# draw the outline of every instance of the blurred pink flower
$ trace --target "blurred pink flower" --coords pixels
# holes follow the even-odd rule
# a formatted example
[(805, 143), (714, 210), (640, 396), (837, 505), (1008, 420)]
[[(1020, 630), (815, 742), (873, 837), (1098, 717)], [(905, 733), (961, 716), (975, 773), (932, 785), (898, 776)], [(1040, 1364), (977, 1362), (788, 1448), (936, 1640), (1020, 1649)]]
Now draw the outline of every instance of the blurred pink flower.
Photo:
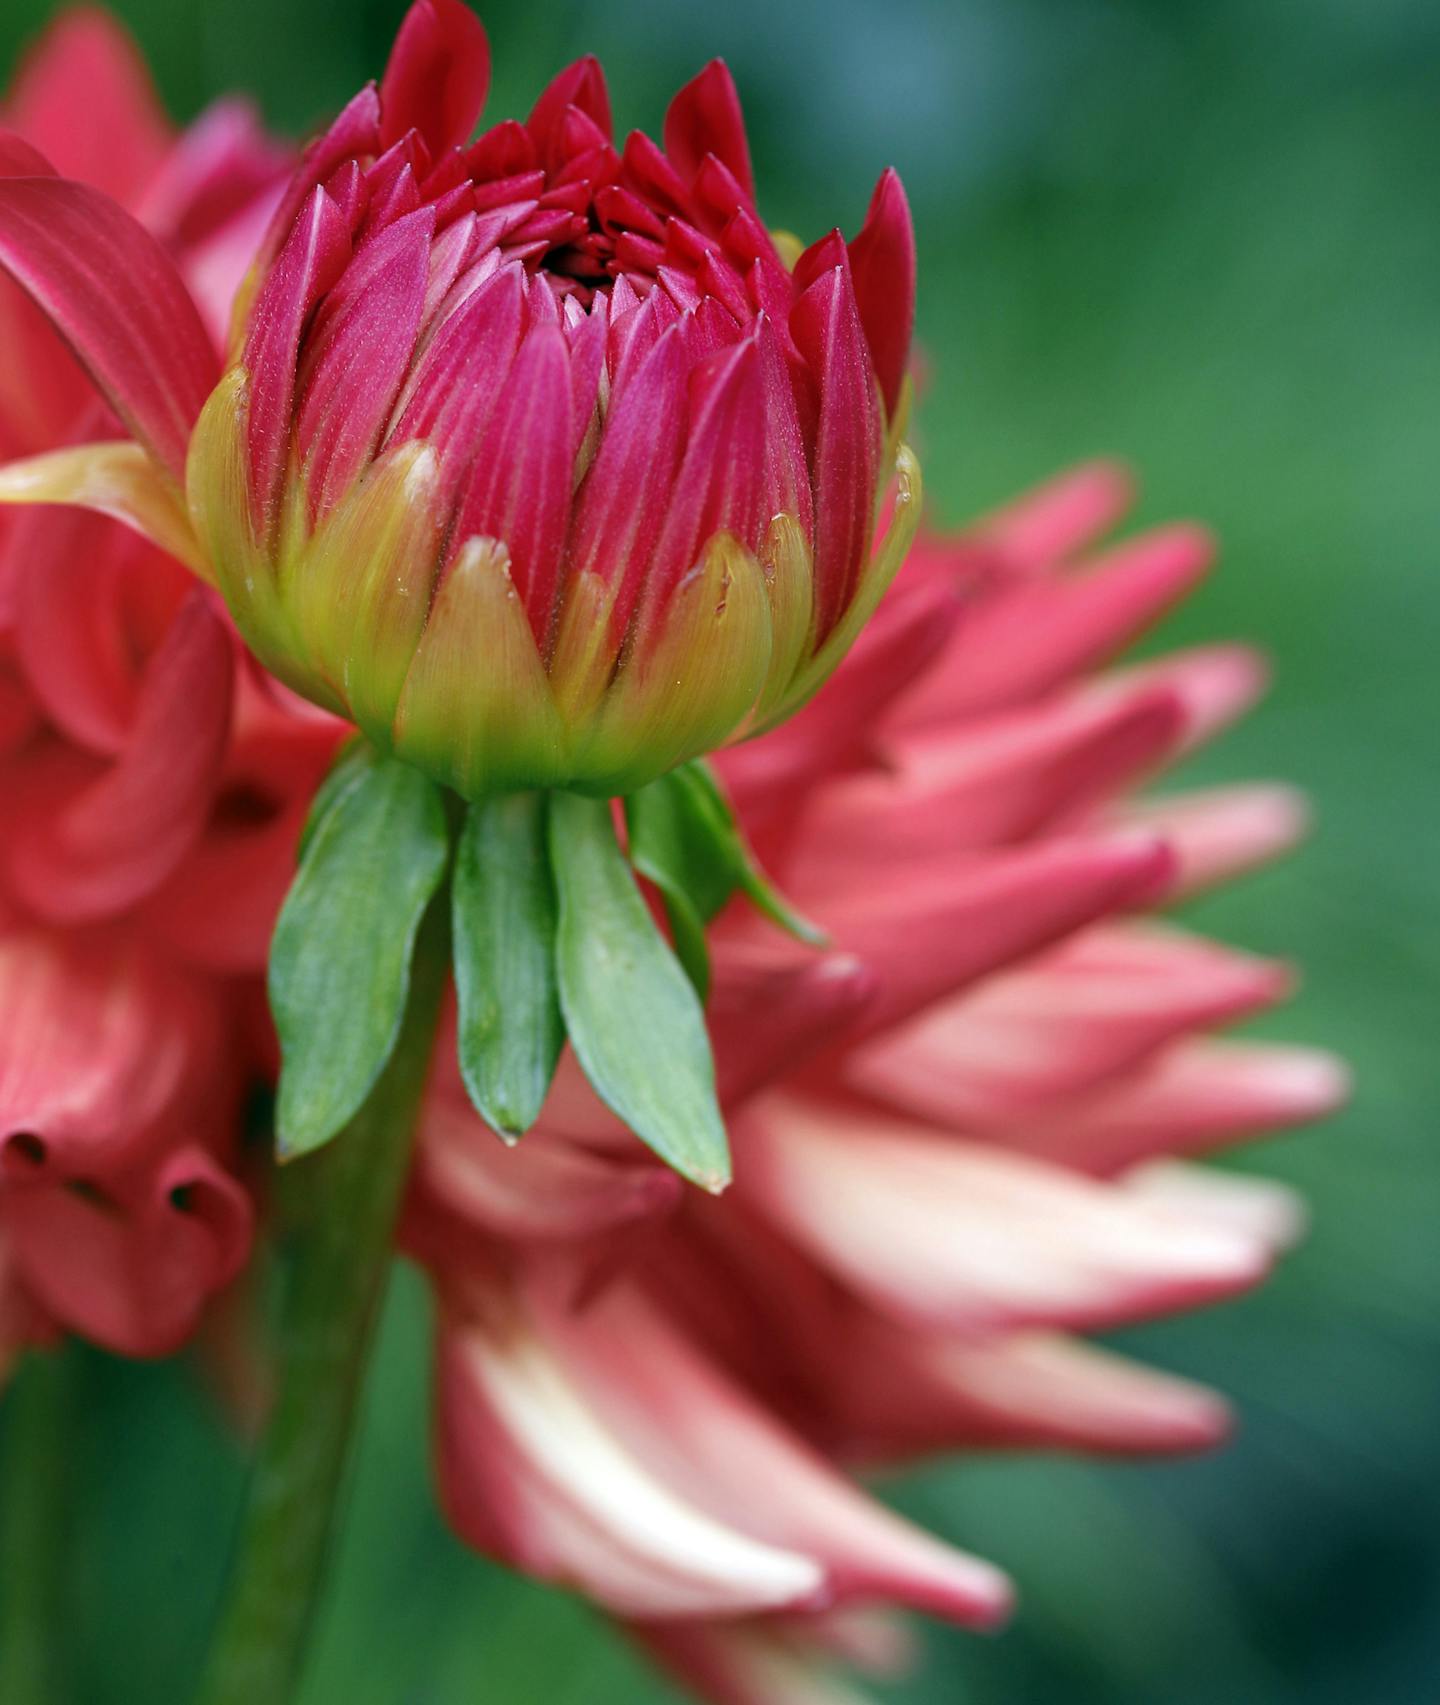
[[(171, 558), (108, 518), (39, 508), (5, 520), (0, 535), (0, 788), (7, 804), (0, 893), (0, 1340), (32, 1340), (51, 1322), (130, 1355), (166, 1354), (192, 1331), (208, 1299), (234, 1277), (251, 1247), (251, 1197), (235, 1174), (243, 1100), (260, 1030), (250, 1017), (274, 913), (289, 877), (300, 820), (334, 743), (334, 731), (279, 706), (243, 657), (222, 610)], [(172, 135), (129, 40), (102, 12), (66, 13), (24, 63), (2, 116), (61, 167), (121, 198), (167, 244), (218, 327), (278, 193), (285, 155), (264, 137), (247, 105), (221, 102), (184, 134)], [(0, 283), (0, 451), (9, 456), (82, 441), (107, 430), (106, 415), (58, 338), (9, 280)]]
[(470, 1112), (458, 1083), (437, 1083), (417, 1168), (408, 1235), (440, 1288), (438, 1448), (443, 1500), (461, 1535), (521, 1569), (586, 1591), (704, 1696), (727, 1705), (840, 1701), (815, 1665), (830, 1656), (891, 1664), (898, 1642), (875, 1607), (907, 1605), (979, 1627), (1004, 1618), (1011, 1592), (1000, 1572), (889, 1514), (850, 1476), (933, 1451), (1006, 1446), (1139, 1453), (1205, 1448), (1225, 1436), (1229, 1413), (1217, 1395), (1086, 1343), (1083, 1334), (1222, 1300), (1258, 1283), (1301, 1226), (1301, 1208), (1283, 1187), (1194, 1164), (1208, 1150), (1326, 1113), (1345, 1090), (1337, 1063), (1309, 1050), (1209, 1036), (1284, 995), (1289, 972), (1145, 915), (1284, 850), (1304, 823), (1300, 801), (1278, 785), (1136, 800), (1134, 790), (1250, 706), (1264, 679), (1253, 652), (1218, 646), (1099, 674), (1094, 670), (1194, 584), (1211, 556), (1199, 529), (1171, 526), (1090, 555), (1130, 501), (1124, 474), (1102, 464), (1077, 470), (956, 539), (928, 538), (836, 680), (790, 725), (719, 760), (743, 822), (784, 891), (833, 932), (835, 951), (818, 959), (766, 932), (738, 905), (718, 923), (710, 1019), (735, 1153), (736, 1186), (720, 1201), (687, 1190), (640, 1151), (564, 1066), (539, 1128), (507, 1153)]

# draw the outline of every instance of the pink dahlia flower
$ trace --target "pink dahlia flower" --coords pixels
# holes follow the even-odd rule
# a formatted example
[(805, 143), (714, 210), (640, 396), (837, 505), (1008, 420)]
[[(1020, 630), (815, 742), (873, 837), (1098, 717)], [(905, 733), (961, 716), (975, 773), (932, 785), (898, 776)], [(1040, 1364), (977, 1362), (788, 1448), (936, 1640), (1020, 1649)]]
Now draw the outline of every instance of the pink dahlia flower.
[(852, 1697), (822, 1685), (816, 1665), (828, 1657), (889, 1665), (901, 1648), (877, 1608), (907, 1605), (981, 1627), (1004, 1618), (1011, 1592), (1001, 1573), (888, 1513), (852, 1476), (938, 1450), (1020, 1446), (1147, 1454), (1214, 1445), (1229, 1425), (1219, 1396), (1087, 1343), (1084, 1334), (1222, 1300), (1255, 1285), (1298, 1231), (1301, 1210), (1285, 1188), (1195, 1164), (1213, 1148), (1324, 1114), (1344, 1092), (1337, 1063), (1311, 1050), (1213, 1038), (1210, 1032), (1276, 1002), (1290, 984), (1285, 968), (1202, 940), (1147, 914), (1285, 849), (1304, 820), (1295, 794), (1273, 785), (1140, 800), (1133, 791), (1251, 704), (1264, 672), (1248, 649), (1214, 647), (1123, 670), (1093, 670), (1195, 583), (1211, 553), (1198, 529), (1174, 526), (1089, 554), (1129, 502), (1123, 474), (1100, 465), (1067, 476), (961, 537), (925, 540), (837, 679), (788, 727), (724, 756), (723, 771), (744, 824), (786, 892), (832, 931), (836, 949), (819, 959), (762, 932), (738, 906), (719, 921), (709, 1017), (736, 1162), (733, 1192), (706, 1198), (648, 1159), (564, 1066), (539, 1125), (515, 1152), (501, 1149), (446, 1078), (435, 1084), (413, 1188), (408, 1236), (441, 1293), (437, 1447), (445, 1507), (469, 1542), (542, 1578), (579, 1588), (618, 1617), (703, 1696), (728, 1705), (786, 1705)]
[[(240, 301), (223, 378), (184, 278), (115, 204), (53, 176), (42, 157), (14, 152), (0, 181), (0, 258), (71, 339), (136, 440), (8, 472), (0, 496), (119, 509), (217, 585), (254, 654), (301, 695), (356, 722), (370, 740), (468, 796), (557, 785), (602, 795), (632, 792), (682, 761), (781, 720), (816, 692), (873, 610), (912, 536), (920, 476), (901, 434), (916, 270), (909, 214), (898, 178), (886, 172), (853, 241), (834, 232), (801, 254), (778, 246), (760, 218), (738, 97), (725, 66), (713, 62), (671, 102), (660, 146), (638, 132), (616, 147), (603, 73), (589, 58), (559, 74), (523, 124), (508, 120), (469, 142), (488, 90), (489, 53), (482, 27), (461, 0), (417, 0), (405, 17), (381, 83), (364, 88), (306, 153), (277, 206)], [(897, 487), (891, 532), (875, 547), (873, 514), (889, 486)]]
[[(233, 1171), (259, 1031), (250, 1016), (273, 916), (289, 877), (301, 818), (335, 741), (332, 731), (277, 705), (244, 661), (223, 615), (174, 560), (110, 519), (39, 508), (14, 518), (0, 534), (0, 789), (7, 808), (0, 899), (0, 1343), (31, 1341), (57, 1325), (132, 1356), (170, 1352), (193, 1330), (208, 1300), (235, 1276), (251, 1247), (251, 1199)], [(127, 38), (99, 12), (65, 16), (26, 61), (3, 112), (26, 138), (9, 142), (8, 161), (28, 165), (27, 146), (120, 199), (163, 241), (218, 325), (277, 196), (284, 157), (263, 137), (246, 105), (222, 102), (182, 136), (171, 133)], [(109, 424), (65, 349), (21, 292), (0, 278), (0, 448), (12, 455), (87, 441)]]

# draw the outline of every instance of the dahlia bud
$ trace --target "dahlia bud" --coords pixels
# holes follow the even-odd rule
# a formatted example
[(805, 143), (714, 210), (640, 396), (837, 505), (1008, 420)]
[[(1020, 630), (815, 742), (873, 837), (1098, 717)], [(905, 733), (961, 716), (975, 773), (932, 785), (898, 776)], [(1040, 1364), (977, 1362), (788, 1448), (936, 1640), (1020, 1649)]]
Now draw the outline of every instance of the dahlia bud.
[[(598, 794), (630, 793), (680, 762), (778, 721), (810, 696), (839, 661), (903, 556), (917, 506), (918, 470), (899, 438), (913, 307), (914, 249), (903, 190), (888, 171), (853, 242), (832, 233), (788, 265), (757, 214), (748, 145), (730, 73), (715, 61), (675, 97), (664, 122), (664, 148), (637, 132), (616, 148), (602, 71), (588, 58), (560, 73), (524, 123), (503, 122), (467, 145), (486, 92), (489, 59), (479, 22), (456, 0), (420, 0), (406, 19), (382, 83), (361, 92), (301, 164), (241, 299), (230, 367), (207, 403), (189, 449), (188, 494), (203, 553), (244, 636), (268, 666), (301, 694), (355, 721), (371, 741), (467, 796), (558, 785)], [(899, 498), (884, 544), (872, 555), (876, 513), (894, 476)]]

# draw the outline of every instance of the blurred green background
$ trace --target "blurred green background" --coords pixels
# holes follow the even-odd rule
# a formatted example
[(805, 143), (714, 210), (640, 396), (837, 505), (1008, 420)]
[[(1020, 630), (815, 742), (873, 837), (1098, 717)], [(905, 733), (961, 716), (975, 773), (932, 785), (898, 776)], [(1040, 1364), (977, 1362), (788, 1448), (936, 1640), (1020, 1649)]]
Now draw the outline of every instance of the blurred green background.
[[(1305, 965), (1305, 992), (1265, 1029), (1338, 1047), (1360, 1074), (1354, 1107), (1325, 1129), (1268, 1145), (1255, 1163), (1302, 1186), (1314, 1207), (1313, 1238), (1262, 1296), (1131, 1338), (1156, 1360), (1218, 1383), (1237, 1397), (1246, 1424), (1236, 1445), (1216, 1458), (1162, 1468), (1006, 1460), (938, 1468), (898, 1489), (908, 1508), (1016, 1572), (1025, 1592), (1018, 1624), (998, 1642), (927, 1633), (927, 1664), (894, 1700), (1068, 1705), (1405, 1705), (1440, 1694), (1440, 1174), (1436, 1085), (1435, 680), (1440, 568), (1440, 6), (1424, 0), (745, 0), (707, 8), (683, 0), (492, 0), (497, 112), (523, 112), (550, 69), (585, 49), (606, 59), (621, 126), (657, 126), (668, 93), (715, 52), (730, 59), (747, 101), (768, 218), (806, 233), (857, 225), (874, 175), (894, 162), (912, 193), (922, 246), (920, 329), (936, 373), (920, 417), (928, 486), (945, 519), (957, 521), (1072, 458), (1117, 451), (1144, 469), (1144, 519), (1195, 512), (1223, 533), (1223, 570), (1164, 632), (1165, 643), (1252, 634), (1275, 655), (1278, 686), (1264, 711), (1191, 767), (1195, 779), (1294, 776), (1319, 802), (1318, 835), (1294, 862), (1196, 910), (1206, 928)], [(516, 1583), (461, 1551), (432, 1515), (427, 1481), (425, 1304), (408, 1275), (392, 1299), (340, 1567), (304, 1705), (639, 1705), (673, 1699), (598, 1622), (567, 1599)], [(94, 1355), (84, 1365), (93, 1423), (76, 1473), (86, 1537), (76, 1556), (75, 1697), (86, 1705), (172, 1705), (194, 1672), (238, 1493), (240, 1457), (216, 1438), (204, 1400), (173, 1371), (126, 1367)], [(232, 85), (254, 89), (276, 126), (310, 127), (380, 66), (401, 0), (119, 0), (178, 116)], [(0, 71), (53, 10), (48, 0), (4, 0)]]

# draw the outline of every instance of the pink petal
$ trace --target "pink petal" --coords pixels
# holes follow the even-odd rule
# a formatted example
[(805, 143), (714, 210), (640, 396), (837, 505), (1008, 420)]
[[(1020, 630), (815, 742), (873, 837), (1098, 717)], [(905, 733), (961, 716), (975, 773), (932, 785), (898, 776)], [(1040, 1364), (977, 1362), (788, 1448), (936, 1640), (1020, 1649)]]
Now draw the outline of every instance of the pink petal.
[(61, 12), (22, 61), (7, 106), (8, 121), (41, 149), (63, 176), (90, 184), (131, 209), (163, 164), (172, 143), (171, 128), (162, 111), (147, 68), (131, 37), (117, 20), (99, 8), (81, 7)]
[(691, 372), (689, 383), (689, 421), (685, 454), (671, 492), (666, 519), (644, 578), (645, 607), (640, 620), (657, 619), (679, 580), (698, 564), (708, 541), (722, 531), (730, 533), (743, 547), (755, 550), (760, 522), (760, 497), (765, 448), (765, 417), (760, 355), (754, 340), (749, 339), (709, 358)]
[(1149, 533), (1114, 548), (1080, 571), (1059, 579), (1017, 585), (973, 609), (939, 670), (931, 671), (905, 706), (907, 718), (918, 723), (945, 721), (1009, 707), (1041, 694), (1089, 668), (1132, 640), (1197, 583), (1210, 564), (1214, 550), (1208, 535), (1196, 527), (1172, 526)]
[(1164, 1052), (1148, 1069), (1118, 1083), (1111, 1091), (1054, 1116), (1019, 1121), (1005, 1134), (1008, 1145), (1102, 1175), (1156, 1155), (1200, 1154), (1275, 1130), (1308, 1123), (1335, 1111), (1349, 1095), (1349, 1077), (1343, 1065), (1332, 1056), (1313, 1049), (1260, 1043), (1195, 1039)]
[(560, 559), (568, 528), (573, 471), (570, 354), (558, 324), (535, 324), (523, 340), (479, 444), (470, 485), (459, 507), (455, 535), (457, 543), (478, 535), (501, 539), (509, 553), (512, 575), (538, 643), (545, 645), (556, 603)]
[(90, 512), (45, 507), (22, 513), (13, 546), (23, 570), (16, 578), (15, 646), (48, 716), (70, 739), (94, 752), (115, 754), (123, 749), (133, 721), (142, 684), (146, 635), (137, 632), (136, 609), (176, 607), (191, 586), (190, 577), (174, 561), (119, 524)]
[(273, 215), (256, 258), (256, 268), (267, 272), (290, 238), (305, 207), (317, 189), (328, 184), (334, 175), (348, 164), (380, 153), (380, 98), (373, 83), (358, 91), (326, 132), (308, 146)]
[(570, 573), (595, 572), (611, 585), (620, 579), (624, 588), (614, 614), (615, 632), (623, 632), (642, 586), (644, 573), (667, 513), (680, 460), (685, 412), (685, 363), (678, 324), (663, 332), (607, 414), (598, 454), (578, 493), (570, 550)]
[(207, 1303), (244, 1267), (253, 1235), (253, 1208), (242, 1186), (201, 1149), (185, 1144), (154, 1165), (97, 1186), (82, 1178), (79, 1190), (63, 1185), (30, 1187), (8, 1193), (0, 1202), (0, 1218), (27, 1286), (53, 1316), (70, 1329), (119, 1354), (135, 1357), (172, 1355), (193, 1332)]
[(47, 919), (70, 924), (120, 913), (155, 888), (195, 844), (209, 811), (228, 738), (234, 653), (230, 632), (205, 591), (196, 590), (176, 618), (163, 646), (151, 661), (127, 747), (113, 767), (76, 785), (66, 783), (19, 818), (9, 844), (11, 881), (30, 907)]
[(251, 496), (256, 527), (263, 534), (275, 523), (280, 490), (291, 456), (293, 415), (301, 334), (316, 303), (338, 281), (351, 256), (350, 230), (342, 211), (323, 189), (313, 189), (258, 297), (250, 321), (244, 359), (250, 375), (249, 416), (247, 426)]
[(1289, 851), (1305, 834), (1311, 817), (1304, 794), (1283, 784), (1249, 784), (1128, 803), (1120, 814), (1124, 822), (1163, 836), (1177, 857), (1176, 894), (1183, 896), (1226, 882)]
[(204, 325), (174, 264), (155, 239), (115, 202), (84, 185), (53, 177), (0, 178), (0, 263), (47, 314), (121, 418), (177, 479), (182, 479), (190, 431), (218, 375), (218, 362)]
[(463, 1232), (455, 1247), (464, 1250), (464, 1232), (473, 1246), (475, 1232), (520, 1243), (567, 1246), (625, 1227), (633, 1233), (643, 1222), (667, 1215), (677, 1206), (682, 1186), (671, 1170), (635, 1158), (633, 1149), (624, 1159), (589, 1150), (543, 1127), (530, 1134), (517, 1148), (507, 1148), (475, 1113), (451, 1068), (444, 1067), (427, 1101), (413, 1187), (421, 1203), (457, 1223)]
[[(847, 954), (808, 955), (784, 965), (716, 942), (713, 985), (705, 1016), (713, 1047), (722, 1103), (731, 1107), (770, 1082), (796, 1070), (822, 1047), (833, 1046), (874, 996), (876, 978), (862, 962)], [(756, 1025), (756, 1013), (764, 1013), (764, 1025)]]
[(0, 1025), (7, 1042), (0, 1056), (0, 1180), (27, 1182), (107, 1174), (132, 1164), (152, 1149), (158, 1126), (208, 1070), (218, 1039), (211, 1011), (189, 984), (153, 957), (117, 942), (35, 930), (7, 935), (0, 945)]
[(941, 858), (927, 871), (917, 871), (903, 883), (888, 887), (878, 873), (831, 898), (814, 895), (802, 875), (792, 886), (840, 946), (858, 954), (880, 977), (880, 993), (865, 1015), (865, 1031), (877, 1031), (1106, 915), (1144, 903), (1164, 885), (1171, 871), (1170, 855), (1162, 843), (1138, 833), (1051, 841), (974, 860), (963, 871), (957, 860)]
[(1057, 829), (1158, 765), (1179, 743), (1186, 719), (1179, 693), (1139, 682), (1126, 694), (1077, 692), (1017, 714), (892, 743), (889, 772), (871, 771), (829, 787), (806, 818), (800, 845), (811, 864), (834, 870), (836, 880), (867, 862), (922, 859), (948, 849), (956, 853), (1034, 839)]
[(816, 632), (823, 638), (847, 608), (871, 542), (880, 446), (874, 377), (848, 266), (837, 266), (822, 274), (799, 298), (791, 312), (790, 328), (818, 390), (819, 408), (812, 472), (815, 507)]
[(297, 438), (314, 513), (327, 514), (356, 480), (376, 449), (413, 354), (425, 299), (434, 222), (433, 208), (422, 208), (397, 220), (363, 246), (326, 297), (307, 338), (303, 364), (299, 374)]
[(1054, 1333), (1031, 1331), (972, 1339), (913, 1334), (901, 1338), (882, 1321), (857, 1340), (865, 1346), (865, 1356), (833, 1357), (839, 1387), (832, 1399), (853, 1427), (851, 1454), (869, 1463), (903, 1461), (916, 1455), (960, 1449), (1057, 1449), (1130, 1455), (1204, 1450), (1224, 1441), (1231, 1427), (1231, 1413), (1222, 1398), (1202, 1386), (1142, 1366), (1091, 1344)]
[(888, 168), (875, 188), (862, 229), (847, 246), (859, 314), (888, 415), (894, 415), (908, 364), (913, 331), (916, 278), (915, 240), (908, 203), (898, 175)]
[(904, 1321), (970, 1333), (1034, 1326), (1094, 1329), (1206, 1304), (1256, 1284), (1268, 1271), (1273, 1251), (1261, 1240), (1038, 1162), (854, 1108), (775, 1097), (754, 1111), (736, 1144), (737, 1186), (754, 1206), (875, 1307)]
[(683, 179), (694, 181), (706, 155), (714, 155), (729, 171), (752, 203), (755, 195), (753, 172), (739, 96), (729, 69), (723, 61), (716, 58), (678, 92), (672, 100), (665, 116), (663, 135), (665, 153)]
[(397, 406), (398, 420), (389, 437), (395, 444), (422, 437), (441, 450), (447, 494), (455, 492), (474, 459), (483, 426), (509, 372), (521, 332), (525, 287), (523, 268), (509, 264), (480, 282), (439, 324)]
[[(1045, 1120), (1063, 1133), (1072, 1114), (1084, 1125), (1086, 1112), (1071, 1100), (1135, 1069), (1162, 1047), (1190, 1033), (1238, 1020), (1284, 998), (1292, 982), (1286, 967), (1148, 924), (1095, 927), (1029, 964), (1001, 974), (852, 1055), (845, 1068), (848, 1081), (902, 1110), (957, 1130), (1003, 1133)], [(1066, 1148), (1063, 1137), (1051, 1158), (1087, 1166), (1085, 1147)]]
[(1051, 571), (1074, 552), (1094, 544), (1123, 518), (1135, 500), (1135, 482), (1124, 464), (1103, 460), (1082, 464), (1054, 478), (978, 522), (970, 532), (1007, 558), (1018, 571), (1028, 574)]
[[(838, 1476), (729, 1382), (639, 1298), (614, 1286), (579, 1315), (546, 1307), (529, 1336), (518, 1320), (461, 1328), (458, 1371), (468, 1376), (469, 1392), (454, 1390), (448, 1426), (442, 1398), (442, 1458), (449, 1444), (448, 1503), (469, 1492), (461, 1532), (551, 1578), (580, 1579), (591, 1594), (624, 1615), (669, 1617), (880, 1597), (915, 1604), (968, 1623), (991, 1624), (1008, 1609), (1008, 1585), (997, 1571), (916, 1531)], [(496, 1440), (461, 1415), (465, 1402), (510, 1433), (505, 1445), (531, 1461), (486, 1467), (479, 1451)], [(553, 1508), (558, 1492), (566, 1499), (563, 1525)], [(541, 1475), (547, 1487), (548, 1512), (537, 1496)]]
[(485, 104), (490, 78), (490, 53), (485, 31), (473, 11), (460, 0), (416, 0), (402, 20), (380, 88), (382, 147), (389, 147), (413, 128), (419, 131), (435, 156), (464, 142), (471, 134)]
[(551, 171), (563, 162), (562, 141), (568, 109), (574, 107), (591, 119), (601, 134), (608, 138), (613, 134), (613, 122), (603, 70), (595, 56), (587, 55), (561, 71), (544, 90), (530, 113), (526, 126), (538, 157)]

